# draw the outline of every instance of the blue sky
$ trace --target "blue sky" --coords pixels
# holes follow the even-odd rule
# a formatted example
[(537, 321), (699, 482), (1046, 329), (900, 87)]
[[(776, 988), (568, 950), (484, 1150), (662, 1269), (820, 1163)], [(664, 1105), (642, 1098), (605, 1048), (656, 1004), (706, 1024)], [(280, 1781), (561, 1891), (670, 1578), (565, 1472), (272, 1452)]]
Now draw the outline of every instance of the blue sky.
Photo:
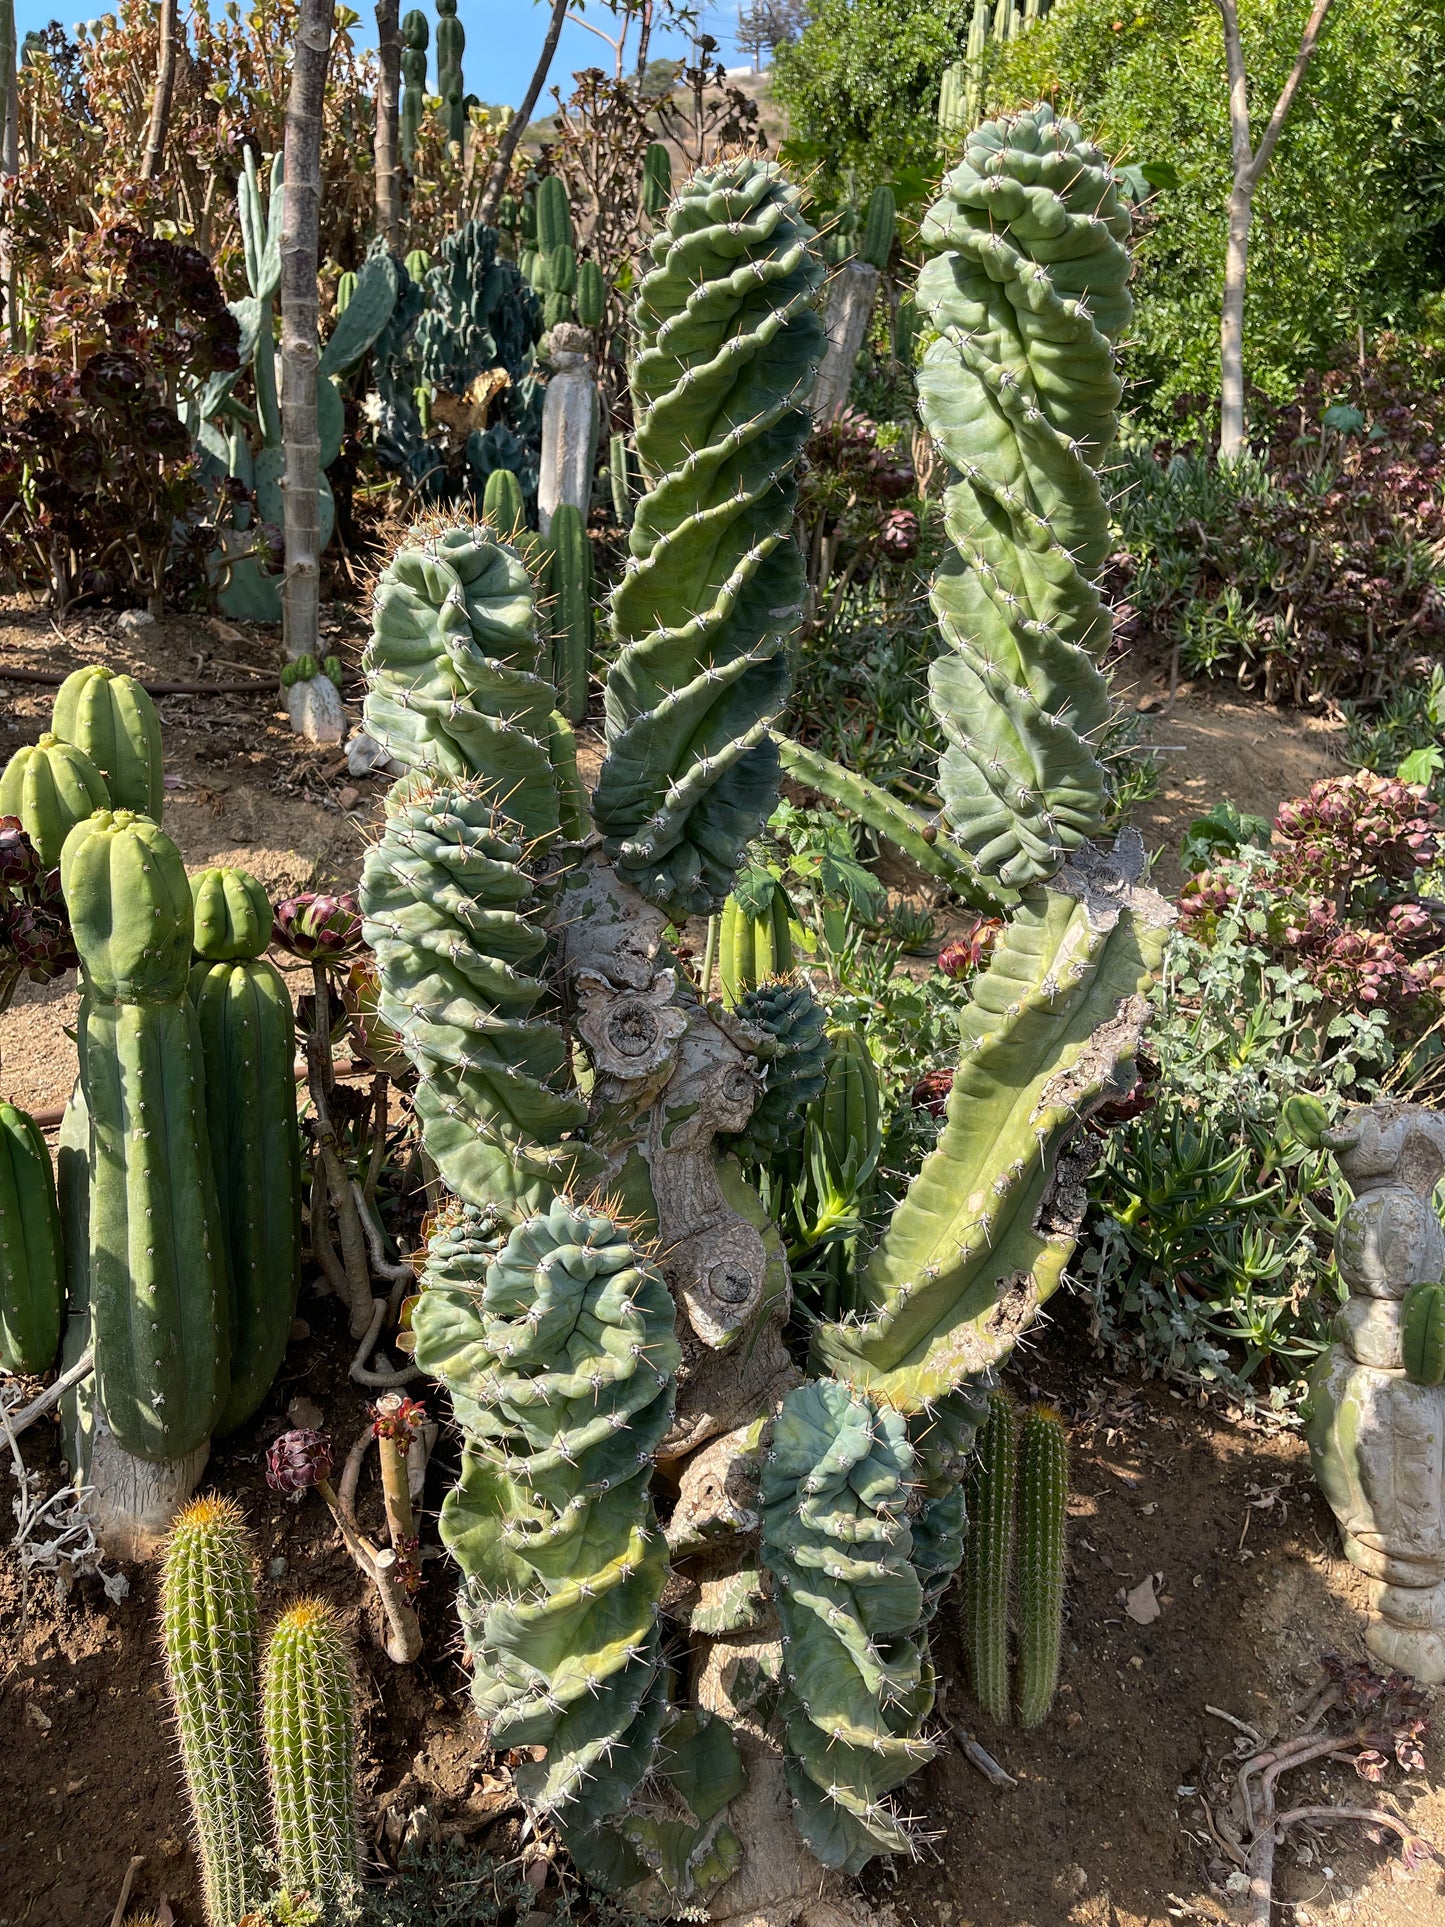
[[(467, 89), (487, 101), (516, 105), (525, 91), (539, 51), (550, 10), (542, 0), (459, 0), (458, 13), (468, 36), (463, 70)], [(612, 50), (575, 21), (568, 20), (548, 81), (566, 77), (575, 70), (590, 65), (612, 66)], [(75, 0), (16, 0), (17, 26), (21, 36), (57, 17), (69, 30), (77, 19), (99, 16), (109, 9), (102, 3), (82, 12)], [(706, 29), (720, 42), (728, 65), (745, 64), (735, 47), (736, 1), (716, 0), (701, 8)], [(674, 57), (686, 50), (681, 36), (654, 34), (653, 49), (660, 56)], [(603, 28), (613, 29), (613, 17), (599, 0), (592, 0), (585, 13)], [(369, 39), (373, 16), (367, 0), (356, 0), (363, 21), (355, 31), (360, 39)], [(419, 0), (429, 14), (435, 22), (434, 5)]]

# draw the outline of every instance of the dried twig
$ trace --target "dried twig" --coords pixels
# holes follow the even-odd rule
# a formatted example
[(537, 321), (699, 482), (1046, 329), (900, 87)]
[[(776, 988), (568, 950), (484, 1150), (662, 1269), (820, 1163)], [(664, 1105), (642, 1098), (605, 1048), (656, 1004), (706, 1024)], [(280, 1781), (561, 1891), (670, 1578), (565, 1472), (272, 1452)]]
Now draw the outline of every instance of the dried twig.
[(10, 1437), (17, 1437), (60, 1402), (66, 1393), (90, 1374), (94, 1365), (94, 1349), (88, 1348), (81, 1357), (28, 1405), (14, 1409), (6, 1405), (5, 1429)]
[(122, 1882), (120, 1893), (111, 1921), (111, 1927), (121, 1927), (126, 1911), (136, 1874), (144, 1864), (144, 1856), (135, 1855), (131, 1858)]
[(951, 1729), (957, 1744), (968, 1760), (991, 1784), (1002, 1789), (1013, 1789), (1018, 1783), (967, 1730), (956, 1724)]

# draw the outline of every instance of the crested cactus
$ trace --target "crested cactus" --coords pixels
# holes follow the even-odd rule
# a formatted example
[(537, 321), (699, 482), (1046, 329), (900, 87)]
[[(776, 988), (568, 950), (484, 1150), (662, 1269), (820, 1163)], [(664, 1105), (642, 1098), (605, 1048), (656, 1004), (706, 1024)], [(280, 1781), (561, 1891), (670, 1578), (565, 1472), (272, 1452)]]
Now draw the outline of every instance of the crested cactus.
[(292, 1066), (295, 1047), (294, 1013), (285, 980), (263, 954), (271, 939), (271, 907), (262, 887), (243, 870), (210, 870), (192, 881), (196, 922), (189, 994), (196, 1016), (204, 1068), (207, 1127), (230, 1275), (230, 1390), (215, 1429), (229, 1433), (255, 1412), (273, 1382), (285, 1352), (300, 1279), (302, 1158)]
[(62, 847), (71, 829), (99, 809), (108, 808), (110, 799), (104, 780), (92, 759), (82, 750), (51, 732), (44, 732), (35, 744), (20, 747), (13, 755), (0, 778), (0, 815), (18, 817), (42, 865), (49, 869), (58, 864)]
[(504, 1235), (495, 1222), (473, 1211), (443, 1223), (433, 1236), (413, 1321), (419, 1363), (448, 1386), (466, 1439), (461, 1480), (443, 1505), (441, 1533), (464, 1572), (463, 1619), (474, 1660), (473, 1695), (496, 1747), (544, 1747), (545, 1756), (518, 1769), (518, 1787), (529, 1803), (555, 1814), (586, 1865), (588, 1836), (622, 1811), (653, 1764), (667, 1703), (657, 1614), (668, 1562), (648, 1491), (654, 1453), (669, 1428), (678, 1360), (673, 1304), (661, 1273), (610, 1217), (560, 1198)]
[(304, 1894), (328, 1921), (356, 1904), (360, 1884), (360, 1841), (357, 1827), (355, 1781), (356, 1725), (355, 1694), (346, 1640), (336, 1613), (325, 1601), (313, 1598), (300, 1601), (281, 1616), (267, 1640), (262, 1679), (262, 1728), (279, 1867), (284, 1888), (293, 1894)]
[(1057, 1691), (1062, 1644), (1066, 1517), (1068, 1484), (1068, 1437), (1061, 1418), (1051, 1407), (1036, 1407), (1027, 1414), (1020, 1430), (1017, 1513), (1018, 1715), (1024, 1728), (1039, 1725), (1047, 1715)]
[(806, 398), (824, 343), (814, 301), (824, 272), (795, 190), (772, 162), (744, 156), (701, 169), (681, 188), (651, 246), (652, 265), (639, 287), (632, 386), (637, 418), (636, 445), (649, 490), (637, 503), (630, 535), (632, 565), (612, 594), (612, 627), (621, 650), (606, 679), (607, 752), (593, 812), (619, 873), (672, 916), (711, 912), (721, 906), (747, 841), (762, 827), (777, 793), (777, 754), (766, 732), (786, 699), (786, 645), (800, 617), (805, 589), (803, 563), (792, 532), (798, 460), (810, 429)]
[(162, 1640), (184, 1774), (191, 1808), (209, 1927), (231, 1927), (265, 1900), (271, 1881), (266, 1877), (260, 1734), (256, 1687), (260, 1653), (252, 1548), (241, 1510), (232, 1499), (206, 1496), (192, 1502), (177, 1518), (165, 1549), (160, 1598)]
[(421, 1077), (415, 1100), (427, 1150), (454, 1193), (475, 1206), (506, 1200), (520, 1207), (539, 1207), (578, 1170), (586, 1148), (562, 1142), (585, 1121), (585, 1108), (560, 1085), (568, 1055), (561, 1027), (534, 1013), (544, 985), (532, 971), (546, 944), (545, 932), (531, 911), (536, 885), (526, 866), (527, 850), (477, 787), (435, 785), (421, 772), (392, 790), (383, 836), (367, 855), (360, 892), (367, 940), (375, 950), (381, 980), (380, 1015), (395, 1029)]
[(90, 1122), (89, 1263), (98, 1398), (110, 1429), (125, 1451), (152, 1461), (178, 1460), (206, 1441), (227, 1400), (229, 1384), (229, 1320), (226, 1257), (207, 1133), (200, 1040), (187, 993), (193, 926), (192, 898), (178, 851), (151, 819), (125, 811), (101, 811), (73, 829), (62, 851), (61, 879), (82, 972), (79, 1042), (80, 1083)]
[(37, 1374), (49, 1369), (59, 1347), (65, 1295), (65, 1275), (56, 1187), (49, 1152), (33, 1118), (8, 1103), (0, 1103), (0, 1367), (11, 1372)]
[(766, 1075), (763, 1092), (743, 1132), (731, 1141), (744, 1161), (766, 1163), (795, 1138), (800, 1118), (823, 1090), (831, 1047), (827, 1035), (827, 1013), (805, 981), (786, 979), (766, 983), (743, 994), (737, 1005), (737, 1017), (760, 1032), (759, 1055)]
[(1013, 888), (1047, 876), (1103, 823), (1106, 779), (1094, 749), (1108, 712), (1108, 688), (1097, 665), (1111, 637), (1111, 618), (1096, 585), (1109, 545), (1109, 514), (1097, 477), (1115, 433), (1120, 384), (1114, 369), (1114, 344), (1129, 321), (1127, 214), (1109, 164), (1072, 124), (1043, 107), (977, 128), (922, 227), (924, 244), (935, 251), (919, 276), (918, 299), (937, 333), (918, 374), (923, 421), (960, 478), (945, 493), (945, 515), (953, 552), (935, 576), (931, 598), (948, 648), (930, 671), (931, 701), (947, 742), (939, 777), (950, 832), (988, 875)]
[(782, 1635), (787, 1774), (796, 1824), (822, 1865), (855, 1874), (879, 1851), (911, 1852), (908, 1827), (888, 1796), (937, 1750), (921, 1729), (933, 1702), (933, 1676), (923, 1627), (924, 1601), (906, 1512), (917, 1465), (904, 1419), (833, 1382), (819, 1380), (789, 1393), (774, 1424), (772, 1448), (762, 1476), (762, 1557), (772, 1574)]
[(158, 717), (151, 697), (137, 679), (93, 663), (71, 673), (56, 691), (52, 728), (58, 737), (85, 752), (101, 774), (110, 804), (117, 809), (130, 809), (161, 822), (164, 797), (162, 744)]
[(967, 1479), (968, 1536), (963, 1577), (963, 1634), (969, 1686), (982, 1712), (998, 1724), (1008, 1724), (1010, 1710), (1009, 1623), (1016, 1532), (1019, 1423), (1013, 1400), (1005, 1390), (993, 1391)]

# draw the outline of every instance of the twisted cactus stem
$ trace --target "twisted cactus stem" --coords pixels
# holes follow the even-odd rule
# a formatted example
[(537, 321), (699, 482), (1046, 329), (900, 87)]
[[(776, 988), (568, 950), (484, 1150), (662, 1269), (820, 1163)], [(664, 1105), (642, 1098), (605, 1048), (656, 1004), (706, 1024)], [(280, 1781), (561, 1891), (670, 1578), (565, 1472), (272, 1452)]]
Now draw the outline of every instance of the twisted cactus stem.
[(232, 1500), (208, 1496), (192, 1502), (179, 1516), (167, 1542), (161, 1581), (161, 1630), (183, 1768), (192, 1811), (209, 1927), (230, 1927), (266, 1898), (260, 1730), (256, 1693), (259, 1652), (259, 1624), (251, 1543), (240, 1508)]
[(326, 1602), (309, 1598), (292, 1607), (277, 1623), (267, 1643), (262, 1683), (263, 1729), (278, 1858), (283, 1885), (291, 1894), (304, 1894), (328, 1915), (355, 1904), (359, 1895), (360, 1855), (355, 1792), (356, 1713), (349, 1655), (339, 1620)]
[(808, 396), (824, 344), (815, 299), (824, 272), (797, 193), (773, 163), (742, 156), (700, 170), (679, 190), (654, 241), (636, 306), (637, 348), (632, 377), (638, 455), (648, 486), (635, 511), (630, 536), (631, 565), (612, 595), (612, 628), (620, 649), (606, 681), (607, 754), (594, 801), (595, 818), (622, 876), (672, 916), (718, 910), (749, 840), (761, 828), (776, 798), (777, 759), (767, 731), (786, 699), (786, 645), (800, 618), (806, 588), (802, 559), (793, 536), (797, 462), (809, 432)]
[(1106, 158), (1072, 125), (1041, 106), (976, 129), (923, 224), (922, 239), (935, 252), (918, 279), (918, 301), (937, 333), (919, 369), (920, 408), (930, 435), (962, 478), (945, 492), (946, 527), (955, 551), (935, 576), (931, 598), (948, 648), (930, 671), (930, 697), (947, 742), (939, 782), (951, 831), (984, 873), (1013, 888), (1046, 877), (1103, 823), (1106, 780), (1094, 746), (1108, 716), (1108, 688), (1096, 664), (1111, 638), (1111, 618), (1095, 584), (1109, 545), (1109, 515), (1096, 475), (1115, 433), (1120, 384), (1114, 369), (1114, 344), (1132, 313), (1127, 291), (1129, 218)]

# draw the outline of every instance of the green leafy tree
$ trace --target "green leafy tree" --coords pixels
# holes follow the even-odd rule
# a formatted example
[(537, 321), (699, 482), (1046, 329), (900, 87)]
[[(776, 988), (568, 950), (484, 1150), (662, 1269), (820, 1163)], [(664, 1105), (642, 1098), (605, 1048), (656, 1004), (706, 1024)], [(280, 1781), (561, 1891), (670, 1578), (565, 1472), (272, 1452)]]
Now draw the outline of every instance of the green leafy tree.
[[(1358, 0), (1333, 12), (1256, 194), (1244, 323), (1246, 380), (1277, 400), (1289, 397), (1299, 376), (1358, 330), (1411, 324), (1418, 300), (1445, 282), (1445, 61), (1437, 29), (1413, 0)], [(1110, 0), (1065, 0), (1038, 29), (998, 50), (985, 81), (990, 107), (1046, 96), (1091, 123), (1122, 164), (1142, 168), (1157, 192), (1143, 215), (1134, 248), (1135, 335), (1128, 360), (1136, 395), (1160, 423), (1187, 397), (1189, 418), (1201, 423), (1214, 414), (1219, 390), (1220, 318), (1233, 170), (1222, 16), (1213, 0), (1143, 0), (1123, 11)], [(1245, 0), (1240, 22), (1255, 143), (1296, 58), (1310, 0)]]
[(793, 44), (777, 47), (773, 71), (774, 94), (789, 116), (789, 157), (819, 166), (818, 187), (826, 196), (851, 173), (867, 185), (914, 166), (936, 175), (937, 131), (936, 114), (942, 70), (962, 53), (972, 0), (945, 0), (941, 6), (926, 0), (819, 0), (803, 33)]

